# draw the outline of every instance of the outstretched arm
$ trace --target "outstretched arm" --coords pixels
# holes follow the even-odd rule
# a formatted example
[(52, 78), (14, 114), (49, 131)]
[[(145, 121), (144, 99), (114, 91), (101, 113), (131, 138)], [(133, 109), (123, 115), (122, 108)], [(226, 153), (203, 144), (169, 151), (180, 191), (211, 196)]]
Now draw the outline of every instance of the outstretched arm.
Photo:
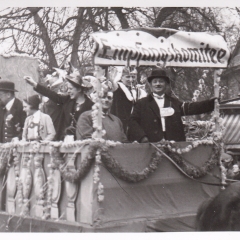
[(47, 97), (53, 101), (54, 102), (59, 104), (63, 104), (68, 98), (68, 96), (62, 96), (40, 84), (37, 83), (33, 78), (29, 76), (25, 76), (24, 78), (27, 82), (29, 84), (34, 87), (34, 90), (42, 95)]
[(198, 102), (187, 103), (183, 103), (181, 107), (181, 115), (183, 116), (190, 115), (194, 115), (206, 113), (210, 112), (214, 110), (214, 99), (209, 99), (211, 100), (206, 100)]

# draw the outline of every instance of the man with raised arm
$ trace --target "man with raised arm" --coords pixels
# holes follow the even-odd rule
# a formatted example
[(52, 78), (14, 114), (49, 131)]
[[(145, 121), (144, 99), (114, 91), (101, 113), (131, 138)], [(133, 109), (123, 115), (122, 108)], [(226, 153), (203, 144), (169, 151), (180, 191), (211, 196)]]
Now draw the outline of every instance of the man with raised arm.
[(129, 133), (128, 131), (129, 140), (143, 143), (148, 142), (157, 142), (163, 139), (168, 140), (181, 141), (185, 141), (184, 127), (180, 116), (200, 114), (210, 112), (214, 110), (214, 99), (198, 102), (188, 103), (182, 102), (168, 95), (167, 92), (170, 82), (170, 80), (165, 71), (161, 69), (154, 69), (148, 79), (151, 91), (151, 94), (135, 103), (134, 109), (129, 122)]

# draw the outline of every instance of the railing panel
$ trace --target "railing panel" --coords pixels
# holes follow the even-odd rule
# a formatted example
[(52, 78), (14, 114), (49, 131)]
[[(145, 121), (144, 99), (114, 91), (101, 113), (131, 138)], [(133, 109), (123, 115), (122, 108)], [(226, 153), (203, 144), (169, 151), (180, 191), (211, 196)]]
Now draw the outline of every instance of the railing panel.
[[(7, 186), (1, 193), (1, 211), (20, 216), (28, 216), (35, 219), (59, 222), (77, 226), (85, 226), (98, 229), (106, 227), (121, 226), (138, 221), (147, 226), (144, 222), (189, 216), (194, 216), (200, 203), (218, 193), (220, 187), (205, 185), (192, 181), (184, 176), (164, 156), (156, 170), (146, 179), (140, 182), (132, 183), (121, 180), (108, 169), (103, 162), (98, 162), (96, 158), (88, 173), (78, 182), (72, 183), (64, 180), (59, 167), (60, 165), (67, 166), (70, 171), (79, 168), (81, 163), (89, 154), (89, 146), (85, 145), (78, 147), (56, 147), (48, 145), (38, 145), (30, 144), (26, 146), (18, 146), (7, 174)], [(109, 153), (120, 165), (124, 169), (129, 172), (141, 172), (149, 163), (155, 149), (148, 144), (122, 144), (109, 148)], [(187, 153), (182, 155), (184, 159), (195, 166), (202, 166), (208, 159), (212, 150), (212, 146), (200, 146)], [(219, 183), (219, 179), (215, 179), (210, 176), (204, 176), (201, 180)], [(3, 175), (0, 175), (0, 188), (3, 188)], [(183, 147), (189, 143), (179, 143)], [(215, 173), (219, 175), (217, 167)]]

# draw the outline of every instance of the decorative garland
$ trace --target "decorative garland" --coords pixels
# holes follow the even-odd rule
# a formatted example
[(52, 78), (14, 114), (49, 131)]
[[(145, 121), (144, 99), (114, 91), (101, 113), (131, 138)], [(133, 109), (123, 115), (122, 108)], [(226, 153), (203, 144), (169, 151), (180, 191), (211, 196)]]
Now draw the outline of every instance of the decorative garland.
[(75, 183), (79, 181), (83, 178), (85, 177), (85, 176), (89, 171), (94, 161), (95, 155), (96, 147), (94, 144), (90, 144), (89, 149), (89, 153), (87, 157), (81, 161), (79, 168), (78, 167), (75, 171), (74, 169), (70, 170), (69, 169), (67, 166), (65, 167), (62, 166), (59, 168), (62, 176), (64, 180), (71, 182), (71, 183)]
[[(177, 147), (175, 141), (162, 141), (156, 145), (161, 148), (189, 175), (195, 178), (199, 178), (207, 174), (208, 171), (212, 170), (217, 163), (220, 156), (220, 149), (219, 145), (213, 145), (213, 139), (208, 139), (206, 140), (201, 140), (190, 143), (189, 145), (183, 148)], [(81, 180), (88, 172), (94, 160), (94, 155), (96, 161), (99, 161), (98, 164), (102, 162), (109, 171), (116, 176), (122, 180), (128, 182), (135, 183), (143, 180), (148, 178), (150, 174), (154, 172), (158, 167), (161, 160), (161, 154), (157, 152), (153, 153), (148, 166), (139, 172), (130, 172), (122, 167), (111, 155), (108, 150), (107, 146), (99, 142), (93, 142), (90, 144), (88, 158), (83, 160), (79, 168), (74, 171), (70, 171), (66, 168), (61, 170), (62, 175), (64, 179), (70, 182), (77, 182)], [(213, 149), (212, 154), (202, 167), (195, 167), (187, 163), (181, 156), (181, 154), (188, 152), (200, 145), (212, 145)], [(100, 179), (99, 178), (99, 173), (100, 169), (98, 165), (95, 165), (94, 174), (94, 183), (98, 183)], [(99, 157), (99, 153), (102, 155)], [(100, 184), (100, 189), (102, 188)]]
[(139, 172), (136, 171), (130, 172), (122, 167), (109, 153), (108, 151), (102, 151), (101, 153), (102, 161), (108, 170), (116, 176), (122, 180), (127, 182), (134, 183), (141, 181), (148, 178), (150, 174), (154, 172), (158, 167), (159, 164), (161, 160), (161, 156), (162, 155), (157, 152), (152, 155), (150, 162), (146, 168)]
[(26, 167), (27, 174), (25, 182), (26, 183), (25, 190), (25, 192), (22, 187), (23, 193), (23, 204), (22, 209), (20, 215), (25, 216), (29, 215), (30, 211), (30, 200), (28, 199), (31, 188), (32, 181), (31, 170), (31, 164), (33, 161), (33, 156), (34, 158), (33, 151), (30, 151), (29, 157), (27, 162), (26, 163), (25, 167)]
[(44, 208), (44, 213), (42, 219), (46, 219), (50, 218), (50, 214), (52, 202), (52, 198), (54, 182), (53, 175), (54, 177), (54, 170), (59, 168), (60, 165), (63, 164), (63, 160), (60, 156), (59, 147), (53, 144), (51, 145), (50, 146), (50, 164), (48, 164), (49, 170), (49, 176), (47, 179), (47, 202), (45, 207)]
[[(109, 147), (115, 146), (120, 143), (100, 139), (94, 140), (77, 141), (73, 143), (63, 144), (65, 143), (50, 143), (50, 153), (51, 161), (48, 166), (50, 169), (47, 184), (47, 199), (44, 211), (43, 219), (46, 219), (50, 217), (50, 211), (52, 202), (53, 184), (53, 179), (54, 169), (59, 169), (64, 180), (74, 183), (78, 182), (86, 176), (95, 161), (93, 180), (96, 185), (97, 183), (97, 196), (98, 202), (102, 202), (104, 199), (104, 187), (100, 180), (99, 174), (101, 163), (105, 166), (108, 171), (121, 180), (131, 183), (136, 183), (146, 179), (150, 176), (150, 174), (156, 171), (162, 159), (162, 155), (157, 151), (153, 153), (147, 166), (142, 171), (129, 171), (123, 167), (121, 165), (109, 152)], [(214, 138), (209, 138), (202, 140), (191, 142), (185, 147), (181, 147), (173, 141), (162, 141), (156, 144), (160, 148), (178, 164), (186, 174), (194, 178), (199, 178), (207, 174), (218, 162), (221, 152), (221, 143), (219, 140), (221, 137), (217, 132)], [(59, 154), (60, 147), (81, 147), (86, 144), (89, 144), (89, 151), (86, 157), (81, 161), (80, 165), (76, 170), (70, 169), (64, 164), (62, 159)], [(200, 167), (195, 167), (185, 161), (181, 155), (190, 151), (201, 145), (211, 145), (213, 149), (210, 158)], [(22, 209), (22, 215), (27, 215), (29, 211), (29, 201), (23, 194), (23, 183), (19, 178), (19, 160), (16, 155), (16, 147), (13, 151), (15, 172), (16, 176), (18, 191), (18, 200), (19, 204)], [(30, 170), (30, 166), (33, 156), (33, 152), (38, 152), (41, 144), (33, 144), (32, 150), (29, 161), (27, 163), (27, 169)], [(44, 199), (45, 191), (43, 190), (41, 194), (41, 198)], [(77, 150), (74, 154), (78, 154)], [(35, 164), (39, 164), (37, 160)], [(25, 192), (29, 192), (27, 188)]]
[(10, 153), (7, 152), (7, 149), (4, 150), (6, 151), (1, 152), (0, 161), (0, 176), (4, 175), (6, 172), (7, 167)]
[(199, 178), (204, 176), (216, 166), (218, 162), (218, 160), (220, 156), (220, 152), (218, 147), (214, 146), (210, 157), (209, 158), (201, 167), (197, 167), (197, 168), (189, 164), (185, 161), (183, 159), (181, 155), (175, 153), (169, 152), (168, 154), (178, 165), (178, 166), (182, 168), (182, 170), (190, 176), (194, 178)]
[[(147, 178), (150, 174), (156, 170), (161, 159), (161, 155), (157, 152), (152, 155), (150, 162), (146, 168), (139, 172), (131, 172), (121, 167), (121, 165), (112, 157), (108, 151), (109, 147), (115, 146), (120, 143), (117, 143), (112, 141), (108, 141), (101, 139), (93, 141), (92, 140), (82, 141), (76, 141), (73, 146), (67, 145), (63, 143), (57, 143), (57, 145), (52, 142), (50, 144), (52, 149), (63, 147), (76, 147), (81, 146), (85, 144), (89, 144), (89, 153), (86, 158), (81, 161), (79, 168), (75, 170), (71, 170), (67, 167), (62, 164), (62, 160), (57, 161), (52, 155), (52, 159), (50, 169), (50, 176), (53, 169), (59, 169), (63, 178), (67, 181), (74, 183), (79, 182), (83, 178), (84, 178), (89, 171), (94, 161), (94, 160), (99, 163), (95, 166), (94, 179), (95, 183), (99, 183), (99, 175), (101, 160), (109, 171), (121, 179), (128, 182), (138, 182)], [(203, 176), (216, 165), (216, 162), (220, 155), (219, 146), (213, 146), (213, 150), (211, 155), (209, 159), (202, 167), (198, 168), (193, 167), (186, 163), (180, 155), (188, 152), (200, 145), (213, 145), (215, 140), (219, 142), (220, 135), (216, 133), (214, 140), (211, 138), (190, 142), (189, 145), (183, 148), (178, 147), (174, 141), (162, 141), (156, 145), (163, 149), (187, 174), (195, 178)], [(18, 161), (15, 165), (16, 176), (18, 179), (19, 173)], [(36, 152), (39, 148), (39, 146), (35, 146), (34, 149)], [(99, 149), (100, 155), (96, 154)], [(51, 183), (51, 176), (48, 177)], [(99, 188), (102, 189), (101, 183)], [(52, 191), (50, 186), (49, 191)], [(50, 197), (50, 192), (48, 194)]]

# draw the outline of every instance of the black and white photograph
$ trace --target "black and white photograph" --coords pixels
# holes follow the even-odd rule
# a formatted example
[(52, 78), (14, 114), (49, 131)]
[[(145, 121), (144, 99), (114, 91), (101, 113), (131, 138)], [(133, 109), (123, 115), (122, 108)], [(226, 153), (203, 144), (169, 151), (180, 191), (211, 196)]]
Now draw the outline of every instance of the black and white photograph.
[[(98, 238), (162, 238), (168, 234), (169, 238), (207, 238), (212, 233), (218, 233), (218, 239), (240, 231), (240, 6), (237, 2), (220, 4), (206, 3), (195, 6), (188, 2), (126, 2), (68, 1), (50, 3), (45, 1), (0, 3), (0, 236), (10, 237), (14, 233), (15, 238), (36, 237), (28, 233), (54, 233), (51, 238), (59, 236), (65, 240), (70, 232), (77, 238), (87, 237)], [(136, 233), (125, 237), (120, 233)], [(193, 233), (185, 236), (181, 234)]]

